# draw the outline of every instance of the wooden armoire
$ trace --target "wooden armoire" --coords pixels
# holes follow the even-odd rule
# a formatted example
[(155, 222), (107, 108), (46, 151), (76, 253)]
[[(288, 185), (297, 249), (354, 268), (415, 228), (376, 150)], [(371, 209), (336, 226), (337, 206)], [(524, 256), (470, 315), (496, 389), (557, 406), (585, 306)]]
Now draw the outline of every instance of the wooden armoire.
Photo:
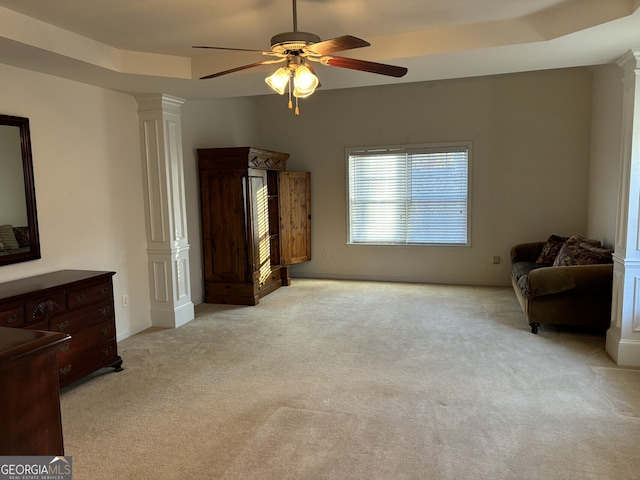
[(257, 305), (260, 298), (282, 286), (290, 284), (289, 265), (311, 260), (310, 213), (310, 172), (286, 172), (288, 154), (248, 147), (198, 149), (199, 172), (200, 176), (205, 294), (205, 303), (223, 303), (243, 305)]

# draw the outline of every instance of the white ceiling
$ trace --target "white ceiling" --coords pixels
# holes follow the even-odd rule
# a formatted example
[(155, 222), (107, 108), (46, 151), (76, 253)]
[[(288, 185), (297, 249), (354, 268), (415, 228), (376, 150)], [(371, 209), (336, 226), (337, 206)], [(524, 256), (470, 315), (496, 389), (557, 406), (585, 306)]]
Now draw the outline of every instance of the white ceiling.
[[(191, 49), (192, 44), (268, 50), (272, 35), (293, 30), (292, 0), (0, 0), (0, 62), (104, 87), (134, 93), (165, 93), (188, 99), (196, 98), (267, 94), (271, 92), (262, 79), (274, 70), (274, 66), (264, 66), (209, 80), (197, 80), (200, 76), (265, 59), (258, 53)], [(574, 66), (594, 65), (613, 62), (631, 48), (640, 48), (640, 0), (297, 0), (298, 30), (315, 33), (323, 39), (349, 34), (370, 41), (371, 47), (344, 52), (339, 55), (409, 67), (409, 74), (400, 79), (332, 67), (317, 66), (316, 70), (325, 89), (462, 77)]]

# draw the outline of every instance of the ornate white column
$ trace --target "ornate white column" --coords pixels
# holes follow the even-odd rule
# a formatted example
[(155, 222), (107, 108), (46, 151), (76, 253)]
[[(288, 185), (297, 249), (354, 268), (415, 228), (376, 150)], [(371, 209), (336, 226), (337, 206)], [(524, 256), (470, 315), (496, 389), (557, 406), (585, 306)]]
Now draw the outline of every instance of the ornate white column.
[(178, 327), (194, 319), (194, 306), (191, 299), (189, 264), (189, 247), (187, 233), (180, 109), (185, 100), (165, 95), (154, 95), (137, 97), (141, 142), (141, 151), (144, 169), (144, 184), (146, 219), (148, 269), (150, 284), (150, 305), (152, 326), (172, 328)]
[(612, 316), (611, 326), (607, 333), (606, 350), (618, 365), (640, 366), (640, 50), (631, 50), (617, 62), (624, 71), (623, 119), (622, 123), (620, 179), (619, 184), (615, 251), (613, 256), (614, 269)]

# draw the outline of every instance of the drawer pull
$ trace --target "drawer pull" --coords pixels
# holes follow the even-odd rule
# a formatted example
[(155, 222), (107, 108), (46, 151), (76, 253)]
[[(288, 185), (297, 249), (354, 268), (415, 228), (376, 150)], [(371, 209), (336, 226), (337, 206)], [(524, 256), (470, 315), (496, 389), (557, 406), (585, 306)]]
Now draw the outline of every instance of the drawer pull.
[(108, 293), (109, 291), (109, 289), (104, 287), (102, 288), (101, 288), (99, 292), (101, 294), (99, 295), (104, 295)]
[(110, 332), (111, 334), (112, 328), (110, 327), (104, 327), (103, 329), (102, 327), (101, 333), (105, 336), (107, 336)]
[(11, 324), (15, 322), (17, 318), (17, 315), (15, 314), (13, 314), (4, 319), (4, 323), (9, 324)]
[(60, 369), (59, 370), (60, 375), (65, 376), (69, 374), (72, 368), (72, 365), (70, 364)]
[(107, 316), (111, 311), (111, 308), (109, 307), (105, 307), (101, 309), (100, 308), (100, 312), (103, 316)]
[(102, 350), (102, 354), (103, 353), (105, 357), (109, 356), (113, 350), (113, 347), (107, 347)]
[(68, 325), (68, 321), (66, 320), (55, 325), (58, 331), (62, 332), (66, 329)]
[(58, 352), (63, 353), (69, 350), (70, 346), (70, 343), (66, 342), (68, 343), (66, 343), (62, 345), (58, 348)]
[(74, 297), (74, 298), (76, 302), (80, 302), (83, 301), (84, 297), (84, 294), (80, 294)]

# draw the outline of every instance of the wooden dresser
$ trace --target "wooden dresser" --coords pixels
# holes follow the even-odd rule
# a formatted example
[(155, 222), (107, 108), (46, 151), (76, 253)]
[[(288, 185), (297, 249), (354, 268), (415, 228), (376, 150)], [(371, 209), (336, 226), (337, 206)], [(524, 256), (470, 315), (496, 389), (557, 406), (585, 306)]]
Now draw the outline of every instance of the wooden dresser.
[(311, 260), (310, 173), (285, 171), (289, 154), (247, 147), (202, 149), (198, 150), (201, 195), (205, 289), (205, 302), (256, 305), (261, 297), (291, 282), (289, 266)]
[(22, 456), (26, 455), (43, 456), (59, 456), (64, 454), (57, 366), (56, 359), (56, 350), (69, 339), (67, 334), (0, 327), (0, 406), (0, 423), (2, 430), (0, 437), (0, 455)]
[(64, 270), (0, 284), (0, 327), (9, 327), (36, 330), (44, 330), (69, 334), (72, 339), (57, 348), (57, 361), (60, 386), (65, 386), (101, 368), (110, 367), (118, 371), (122, 370), (122, 360), (117, 350), (112, 278), (115, 272)]

